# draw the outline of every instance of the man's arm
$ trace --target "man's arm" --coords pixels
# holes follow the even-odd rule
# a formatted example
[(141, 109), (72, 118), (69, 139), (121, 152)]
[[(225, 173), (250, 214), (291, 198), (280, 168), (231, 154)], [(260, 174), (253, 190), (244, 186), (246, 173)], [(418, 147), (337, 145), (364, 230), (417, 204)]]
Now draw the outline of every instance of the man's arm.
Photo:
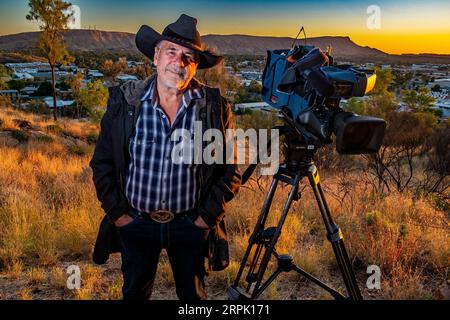
[(110, 94), (106, 111), (101, 121), (101, 128), (99, 137), (96, 146), (93, 157), (90, 162), (90, 166), (93, 171), (93, 179), (97, 195), (103, 209), (112, 223), (119, 219), (125, 213), (129, 212), (130, 207), (126, 198), (120, 188), (120, 183), (117, 178), (115, 173), (113, 149), (112, 133), (113, 127), (112, 115), (116, 106), (112, 105), (113, 97), (114, 94), (120, 94), (118, 87), (110, 88)]
[[(241, 176), (236, 161), (231, 164), (225, 163), (218, 166), (220, 174), (217, 179), (212, 185), (206, 196), (198, 208), (201, 219), (210, 227), (215, 226), (217, 222), (220, 222), (225, 212), (224, 209), (226, 203), (232, 200), (237, 193), (241, 184)], [(223, 133), (225, 138), (226, 129), (234, 129), (234, 125), (233, 116), (230, 104), (226, 100), (225, 98), (221, 97), (222, 107), (222, 113)], [(226, 155), (226, 145), (224, 145), (224, 155)], [(236, 158), (236, 151), (235, 153), (235, 160)]]

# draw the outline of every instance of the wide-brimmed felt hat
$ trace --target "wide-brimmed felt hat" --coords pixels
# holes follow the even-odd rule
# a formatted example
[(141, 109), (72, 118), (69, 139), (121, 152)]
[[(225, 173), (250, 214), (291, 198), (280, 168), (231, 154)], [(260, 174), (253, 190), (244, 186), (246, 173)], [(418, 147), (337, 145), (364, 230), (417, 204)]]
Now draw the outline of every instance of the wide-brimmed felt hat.
[(158, 42), (165, 40), (172, 42), (193, 50), (197, 52), (199, 56), (199, 60), (198, 69), (205, 69), (213, 67), (222, 61), (223, 57), (212, 53), (207, 50), (203, 50), (200, 35), (196, 27), (197, 23), (197, 19), (184, 14), (182, 14), (177, 21), (167, 26), (161, 35), (152, 28), (146, 25), (141, 26), (141, 27), (136, 35), (136, 46), (142, 53), (152, 60), (154, 59), (155, 47)]

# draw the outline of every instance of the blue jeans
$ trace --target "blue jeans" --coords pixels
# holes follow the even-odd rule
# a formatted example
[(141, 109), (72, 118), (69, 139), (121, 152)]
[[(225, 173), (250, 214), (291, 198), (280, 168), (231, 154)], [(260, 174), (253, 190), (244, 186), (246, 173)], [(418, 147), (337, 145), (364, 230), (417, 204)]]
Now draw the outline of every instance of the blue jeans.
[(193, 218), (186, 216), (162, 225), (152, 220), (137, 217), (127, 225), (117, 228), (120, 242), (122, 261), (122, 269), (124, 283), (122, 290), (124, 300), (148, 300), (151, 295), (160, 254), (162, 249), (166, 249), (172, 269), (175, 282), (177, 295), (180, 300), (195, 300), (206, 299), (204, 280), (206, 273), (204, 261), (208, 231), (195, 226)]

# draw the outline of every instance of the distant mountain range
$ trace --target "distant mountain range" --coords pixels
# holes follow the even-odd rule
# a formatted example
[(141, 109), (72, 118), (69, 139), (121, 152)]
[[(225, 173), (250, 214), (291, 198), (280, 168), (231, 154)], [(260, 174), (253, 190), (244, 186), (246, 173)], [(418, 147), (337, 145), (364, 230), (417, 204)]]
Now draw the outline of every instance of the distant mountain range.
[[(338, 59), (343, 60), (381, 62), (390, 63), (399, 62), (422, 63), (426, 62), (441, 63), (450, 63), (450, 55), (423, 54), (417, 55), (391, 55), (374, 48), (359, 45), (353, 42), (349, 37), (331, 36), (308, 38), (307, 43), (324, 49), (331, 44), (333, 48), (333, 55)], [(201, 38), (208, 45), (216, 49), (219, 53), (227, 55), (266, 55), (266, 51), (270, 49), (290, 48), (295, 39), (286, 37), (275, 37), (240, 35), (206, 35)], [(93, 30), (71, 30), (65, 33), (65, 40), (69, 50), (76, 51), (107, 51), (137, 53), (134, 34), (123, 32), (112, 32)], [(19, 52), (35, 48), (40, 32), (27, 32), (17, 34), (0, 36), (0, 51)], [(298, 40), (298, 43), (304, 43), (304, 40)]]

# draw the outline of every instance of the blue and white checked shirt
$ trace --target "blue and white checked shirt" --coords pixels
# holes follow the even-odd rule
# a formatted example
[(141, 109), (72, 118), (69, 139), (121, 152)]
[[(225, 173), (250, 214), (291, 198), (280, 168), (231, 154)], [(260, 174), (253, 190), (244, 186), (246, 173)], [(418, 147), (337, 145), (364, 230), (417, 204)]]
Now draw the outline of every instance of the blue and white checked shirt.
[[(196, 109), (195, 99), (203, 98), (203, 92), (201, 88), (189, 87), (183, 95), (182, 103), (171, 126), (168, 118), (157, 101), (156, 86), (156, 80), (154, 80), (144, 94), (141, 100), (141, 108), (134, 135), (131, 139), (129, 147), (130, 161), (126, 178), (125, 194), (131, 206), (136, 209), (143, 212), (149, 212), (157, 210), (167, 210), (177, 213), (194, 208), (199, 196), (199, 173), (200, 167), (192, 161), (191, 164), (175, 164), (172, 160), (171, 154), (174, 147), (179, 142), (171, 140), (171, 134), (176, 129), (188, 129), (193, 140)], [(191, 140), (192, 153), (194, 143)]]

